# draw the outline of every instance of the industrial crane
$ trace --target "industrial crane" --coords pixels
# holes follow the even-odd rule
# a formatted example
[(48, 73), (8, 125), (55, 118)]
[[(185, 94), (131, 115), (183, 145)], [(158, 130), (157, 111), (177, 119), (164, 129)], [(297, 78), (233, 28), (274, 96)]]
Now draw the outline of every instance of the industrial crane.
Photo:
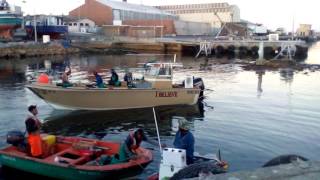
[(222, 21), (222, 20), (218, 14), (216, 10), (215, 9), (214, 14), (216, 17), (217, 17), (221, 24), (222, 25), (220, 29), (215, 38), (217, 38), (221, 33), (224, 28), (226, 28), (227, 32), (228, 30), (228, 35), (233, 36), (233, 32), (230, 30), (228, 26), (226, 26), (226, 23)]

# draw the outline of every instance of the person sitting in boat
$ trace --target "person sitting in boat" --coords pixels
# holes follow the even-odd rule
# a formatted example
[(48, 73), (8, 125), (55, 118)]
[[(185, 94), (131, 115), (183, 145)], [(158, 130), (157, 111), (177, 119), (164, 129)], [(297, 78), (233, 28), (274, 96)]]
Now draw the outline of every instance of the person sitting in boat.
[(187, 150), (186, 151), (187, 161), (187, 165), (194, 163), (194, 144), (195, 142), (193, 134), (189, 131), (188, 121), (184, 119), (180, 119), (179, 122), (179, 129), (175, 136), (174, 143), (173, 142), (174, 148), (183, 149)]
[(127, 82), (127, 86), (130, 88), (131, 87), (133, 87), (133, 82), (132, 73), (131, 72), (127, 72), (124, 77), (124, 81)]
[(31, 155), (34, 157), (41, 157), (43, 153), (42, 142), (40, 134), (41, 123), (39, 119), (37, 117), (38, 111), (36, 105), (31, 105), (28, 108), (28, 112), (29, 110), (30, 114), (26, 120), (25, 122), (26, 128), (28, 135), (28, 142), (30, 147)]
[[(144, 131), (141, 129), (137, 129), (136, 131), (132, 132), (128, 135), (126, 139), (121, 145), (119, 149), (117, 154), (113, 155), (112, 157), (105, 155), (100, 156), (100, 157), (95, 160), (88, 162), (87, 165), (100, 165), (113, 164), (117, 164), (129, 161), (131, 159), (135, 159), (139, 158), (136, 154), (139, 149), (141, 142), (144, 141), (156, 146), (159, 143), (148, 139), (145, 135)], [(161, 147), (166, 147), (166, 145), (162, 143)]]
[[(142, 129), (138, 129), (134, 132), (130, 132), (126, 139), (121, 145), (117, 154), (111, 157), (102, 155), (95, 163), (90, 162), (90, 164), (100, 165), (111, 164), (116, 164), (126, 162), (130, 160), (131, 159), (135, 159), (139, 158), (136, 154), (136, 153), (139, 149), (141, 142), (144, 141), (149, 143), (153, 145), (158, 145), (158, 143), (151, 140), (147, 139), (143, 130)], [(165, 147), (165, 144), (161, 146)]]
[(62, 87), (69, 87), (73, 86), (69, 81), (69, 77), (71, 74), (71, 68), (66, 68), (65, 72), (63, 73), (61, 78), (62, 80)]
[(119, 81), (119, 79), (118, 75), (114, 69), (111, 69), (111, 79), (109, 81), (109, 85), (118, 86), (122, 85), (121, 84)]
[(95, 71), (93, 73), (96, 79), (96, 86), (100, 88), (105, 88), (106, 87), (104, 83), (103, 84), (103, 80), (101, 76)]

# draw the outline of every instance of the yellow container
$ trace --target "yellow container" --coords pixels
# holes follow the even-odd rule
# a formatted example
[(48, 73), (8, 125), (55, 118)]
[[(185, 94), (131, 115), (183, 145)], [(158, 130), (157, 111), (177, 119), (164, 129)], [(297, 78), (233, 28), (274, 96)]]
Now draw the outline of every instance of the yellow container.
[(52, 135), (48, 135), (42, 138), (43, 142), (44, 141), (50, 146), (56, 143), (56, 136)]

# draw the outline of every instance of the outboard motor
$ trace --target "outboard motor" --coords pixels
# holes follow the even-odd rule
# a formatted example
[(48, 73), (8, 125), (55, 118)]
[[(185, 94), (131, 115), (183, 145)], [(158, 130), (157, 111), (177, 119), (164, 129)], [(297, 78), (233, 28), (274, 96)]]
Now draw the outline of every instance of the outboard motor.
[(205, 86), (203, 81), (202, 78), (195, 78), (194, 77), (193, 82), (194, 87), (199, 88), (201, 91), (199, 97), (200, 102), (202, 99), (203, 101), (204, 95)]
[(16, 147), (22, 148), (26, 146), (25, 136), (23, 132), (19, 131), (9, 131), (7, 134), (7, 139), (6, 139), (8, 144), (10, 144)]

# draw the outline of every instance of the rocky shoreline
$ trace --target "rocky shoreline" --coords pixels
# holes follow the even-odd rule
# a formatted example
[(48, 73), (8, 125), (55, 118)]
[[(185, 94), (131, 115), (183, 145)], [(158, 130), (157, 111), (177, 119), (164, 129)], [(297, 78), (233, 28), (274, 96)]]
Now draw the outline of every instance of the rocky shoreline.
[(75, 54), (80, 53), (80, 49), (71, 47), (69, 48), (65, 48), (61, 45), (57, 44), (43, 45), (44, 44), (36, 45), (38, 44), (34, 44), (30, 45), (14, 45), (10, 47), (4, 47), (0, 48), (0, 58), (3, 59), (15, 59), (31, 57), (36, 57), (49, 56), (58, 55)]

